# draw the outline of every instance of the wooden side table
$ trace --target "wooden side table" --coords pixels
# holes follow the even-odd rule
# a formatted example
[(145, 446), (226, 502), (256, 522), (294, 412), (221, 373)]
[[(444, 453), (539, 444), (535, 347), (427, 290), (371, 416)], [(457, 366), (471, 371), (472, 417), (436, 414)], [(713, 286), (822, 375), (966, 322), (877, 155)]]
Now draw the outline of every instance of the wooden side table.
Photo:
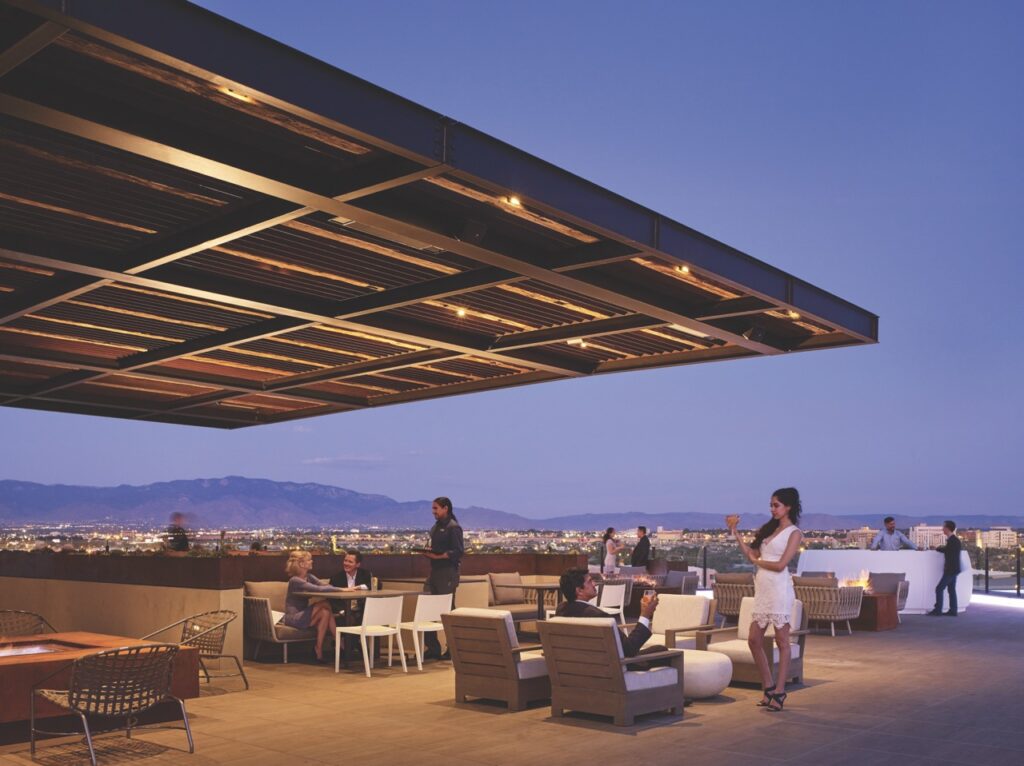
[(893, 593), (876, 594), (872, 593), (864, 593), (861, 611), (857, 619), (851, 621), (851, 626), (854, 630), (869, 631), (878, 631), (891, 630), (897, 628), (899, 624), (897, 613), (897, 596)]

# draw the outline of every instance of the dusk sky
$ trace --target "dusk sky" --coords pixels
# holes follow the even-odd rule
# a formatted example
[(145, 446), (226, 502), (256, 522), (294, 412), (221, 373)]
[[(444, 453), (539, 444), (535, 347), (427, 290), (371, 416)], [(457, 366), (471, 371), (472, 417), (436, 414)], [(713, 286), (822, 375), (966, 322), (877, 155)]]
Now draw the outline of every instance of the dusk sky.
[(1024, 4), (1001, 2), (742, 3), (622, 2), (303, 2), (206, 0), (202, 6), (524, 149), (879, 314), (879, 345), (612, 375), (368, 410), (234, 432), (0, 408), (0, 478), (56, 483), (103, 485), (231, 475), (328, 484), (410, 500), (447, 495), (459, 506), (481, 505), (531, 516), (617, 510), (766, 513), (770, 491), (791, 484), (801, 489), (806, 511), (937, 514), (1024, 513), (1022, 410), (1024, 158)]

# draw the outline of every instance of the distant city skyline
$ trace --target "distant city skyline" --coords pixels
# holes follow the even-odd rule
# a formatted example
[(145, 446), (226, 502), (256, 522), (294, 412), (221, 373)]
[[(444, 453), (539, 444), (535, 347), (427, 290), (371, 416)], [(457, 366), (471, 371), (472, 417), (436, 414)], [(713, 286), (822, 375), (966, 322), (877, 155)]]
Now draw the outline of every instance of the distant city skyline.
[(663, 512), (726, 509), (767, 516), (768, 495), (778, 486), (798, 486), (808, 512), (927, 515), (1024, 514), (1017, 456), (1024, 450), (1021, 340), (1019, 213), (1024, 207), (1024, 104), (1018, 97), (1024, 5), (987, 2), (884, 5), (727, 4), (516, 3), (376, 4), (207, 2), (203, 6), (542, 157), (878, 313), (882, 342), (870, 347), (616, 375), (410, 404), (231, 432), (0, 408), (0, 479), (99, 486), (234, 475), (342, 486), (406, 501), (448, 494), (458, 507), (476, 505), (536, 517), (635, 509)]

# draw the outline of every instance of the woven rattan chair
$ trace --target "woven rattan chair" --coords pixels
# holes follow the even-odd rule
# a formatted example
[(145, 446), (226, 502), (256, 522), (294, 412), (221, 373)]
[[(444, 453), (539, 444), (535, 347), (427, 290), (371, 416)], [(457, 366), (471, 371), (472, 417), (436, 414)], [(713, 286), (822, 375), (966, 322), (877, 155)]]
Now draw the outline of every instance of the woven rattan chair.
[[(830, 622), (831, 636), (835, 638), (835, 623), (845, 621), (848, 633), (852, 635), (850, 620), (855, 619), (860, 615), (864, 589), (858, 586), (839, 586), (837, 580), (825, 578), (812, 578), (800, 577), (794, 579), (794, 587), (796, 598), (803, 602), (808, 621)], [(809, 584), (817, 579), (821, 584)]]
[(754, 596), (753, 573), (721, 573), (716, 576), (716, 581), (713, 587), (713, 593), (717, 608), (718, 615), (722, 617), (723, 626), (732, 621), (738, 620), (741, 605), (743, 598)]
[(180, 707), (191, 754), (195, 750), (184, 702), (170, 694), (174, 660), (179, 650), (175, 644), (153, 644), (109, 650), (81, 657), (73, 662), (67, 691), (41, 688), (50, 678), (66, 670), (66, 666), (39, 682), (32, 690), (30, 697), (30, 753), (35, 756), (37, 734), (71, 736), (78, 732), (59, 732), (37, 729), (35, 719), (36, 701), (39, 697), (80, 717), (92, 765), (97, 763), (88, 716), (124, 718), (126, 733), (129, 738), (140, 714), (165, 701), (176, 701)]
[(57, 632), (44, 617), (32, 612), (16, 610), (0, 610), (0, 636), (10, 637), (40, 634), (47, 632), (53, 633)]
[(199, 664), (208, 684), (212, 679), (204, 660), (230, 659), (235, 662), (238, 673), (217, 674), (217, 678), (241, 677), (248, 691), (249, 684), (238, 656), (224, 654), (223, 649), (228, 626), (238, 615), (232, 610), (217, 610), (190, 616), (152, 632), (141, 638), (145, 640), (181, 625), (180, 646), (196, 647), (199, 652)]

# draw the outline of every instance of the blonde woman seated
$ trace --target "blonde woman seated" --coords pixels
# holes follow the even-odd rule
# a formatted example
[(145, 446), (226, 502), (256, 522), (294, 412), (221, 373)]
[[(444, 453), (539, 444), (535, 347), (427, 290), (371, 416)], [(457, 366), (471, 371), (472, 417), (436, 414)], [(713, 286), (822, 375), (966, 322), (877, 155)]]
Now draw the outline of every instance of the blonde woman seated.
[(310, 605), (309, 598), (298, 594), (304, 593), (331, 592), (343, 590), (325, 583), (310, 573), (313, 566), (312, 555), (305, 551), (291, 551), (286, 567), (286, 573), (290, 576), (286, 601), (285, 624), (296, 629), (307, 629), (314, 628), (316, 632), (315, 654), (318, 662), (323, 662), (323, 643), (329, 630), (332, 637), (335, 633), (336, 623), (328, 602), (323, 600)]

